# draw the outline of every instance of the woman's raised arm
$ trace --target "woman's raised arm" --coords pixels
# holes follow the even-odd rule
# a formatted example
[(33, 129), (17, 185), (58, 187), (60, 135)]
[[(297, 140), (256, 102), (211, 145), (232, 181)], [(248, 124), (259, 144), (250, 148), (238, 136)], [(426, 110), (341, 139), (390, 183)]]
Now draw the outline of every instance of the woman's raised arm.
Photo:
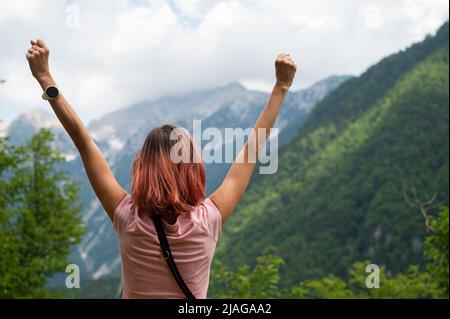
[[(74, 143), (80, 154), (89, 180), (97, 196), (108, 215), (112, 221), (115, 209), (126, 193), (118, 183), (108, 165), (103, 155), (91, 137), (88, 131), (78, 116), (60, 92), (56, 97), (49, 99), (50, 104), (59, 120)], [(43, 40), (32, 41), (31, 46), (26, 55), (32, 73), (41, 86), (44, 92), (48, 88), (57, 85), (50, 72), (48, 63), (49, 51)]]
[(276, 75), (276, 83), (268, 102), (258, 119), (251, 134), (248, 142), (237, 156), (220, 187), (210, 196), (211, 200), (216, 204), (220, 211), (222, 216), (222, 221), (225, 222), (239, 202), (247, 187), (256, 165), (256, 159), (260, 152), (264, 147), (270, 135), (270, 131), (273, 127), (286, 94), (292, 84), (296, 71), (296, 65), (288, 54), (281, 53), (277, 58), (275, 63)]

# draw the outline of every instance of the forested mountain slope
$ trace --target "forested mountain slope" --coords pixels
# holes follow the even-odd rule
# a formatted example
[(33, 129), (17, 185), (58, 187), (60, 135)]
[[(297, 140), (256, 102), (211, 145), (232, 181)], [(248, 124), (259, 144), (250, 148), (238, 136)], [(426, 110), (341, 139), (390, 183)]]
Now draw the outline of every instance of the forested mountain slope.
[(401, 271), (411, 264), (423, 262), (423, 248), (421, 244), (426, 233), (420, 212), (405, 202), (404, 193), (415, 187), (420, 198), (427, 198), (436, 193), (435, 204), (448, 204), (449, 178), (449, 79), (448, 22), (435, 35), (403, 51), (384, 59), (357, 78), (349, 80), (317, 105), (301, 128), (298, 137), (280, 151), (278, 174), (268, 176), (256, 176), (253, 184), (236, 211), (224, 227), (222, 238), (216, 256), (231, 267), (250, 262), (268, 246), (275, 245), (286, 262), (285, 285), (302, 280), (332, 274), (345, 275), (345, 271), (354, 261), (368, 259), (377, 264), (385, 264), (390, 270)]

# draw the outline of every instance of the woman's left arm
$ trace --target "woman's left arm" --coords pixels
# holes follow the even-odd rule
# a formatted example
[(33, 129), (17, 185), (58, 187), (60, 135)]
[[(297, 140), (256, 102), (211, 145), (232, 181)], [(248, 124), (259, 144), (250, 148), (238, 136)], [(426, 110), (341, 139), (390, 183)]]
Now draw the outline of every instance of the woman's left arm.
[[(90, 183), (107, 214), (113, 220), (114, 211), (119, 203), (126, 193), (118, 183), (99, 148), (97, 146), (84, 125), (76, 113), (61, 93), (54, 99), (49, 100), (51, 106), (59, 120), (74, 143), (80, 154)], [(49, 51), (43, 40), (31, 41), (31, 42), (32, 47), (28, 51), (26, 56), (32, 73), (41, 86), (44, 91), (50, 86), (57, 86), (50, 72), (48, 63)]]

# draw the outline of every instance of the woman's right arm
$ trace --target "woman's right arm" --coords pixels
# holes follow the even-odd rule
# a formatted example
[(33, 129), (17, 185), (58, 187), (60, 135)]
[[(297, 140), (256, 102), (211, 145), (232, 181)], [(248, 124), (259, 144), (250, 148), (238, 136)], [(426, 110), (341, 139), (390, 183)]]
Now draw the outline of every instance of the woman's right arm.
[(277, 58), (275, 63), (276, 75), (276, 84), (275, 84), (268, 102), (255, 124), (254, 128), (248, 142), (237, 156), (235, 160), (219, 188), (210, 196), (211, 199), (220, 210), (223, 224), (231, 214), (245, 192), (256, 165), (256, 159), (261, 151), (264, 147), (270, 135), (270, 132), (274, 125), (280, 109), (286, 95), (293, 81), (296, 71), (296, 65), (288, 54), (280, 54)]
[[(80, 154), (90, 183), (102, 205), (110, 218), (113, 219), (115, 209), (126, 193), (118, 183), (108, 165), (102, 153), (93, 140), (88, 131), (74, 110), (65, 98), (60, 94), (57, 98), (49, 101), (51, 106), (59, 120), (74, 143)], [(31, 42), (32, 47), (28, 51), (26, 56), (33, 75), (44, 90), (50, 86), (55, 86), (56, 84), (50, 72), (48, 64), (49, 50), (43, 40), (31, 41)]]

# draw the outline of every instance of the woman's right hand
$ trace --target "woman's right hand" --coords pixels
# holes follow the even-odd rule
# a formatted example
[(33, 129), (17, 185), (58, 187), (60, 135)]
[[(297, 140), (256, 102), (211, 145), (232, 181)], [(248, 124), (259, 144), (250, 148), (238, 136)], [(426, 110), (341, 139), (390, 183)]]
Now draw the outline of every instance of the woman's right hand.
[(276, 85), (286, 91), (289, 89), (293, 82), (295, 75), (297, 67), (296, 63), (292, 59), (289, 54), (282, 53), (278, 55), (278, 56), (275, 62), (276, 76)]
[[(236, 207), (247, 188), (256, 165), (256, 161), (252, 160), (265, 145), (270, 135), (270, 131), (274, 126), (276, 119), (287, 92), (291, 85), (294, 79), (297, 67), (288, 54), (281, 53), (277, 58), (275, 63), (276, 73), (276, 83), (268, 102), (257, 120), (247, 143), (237, 156), (222, 183), (214, 193), (210, 197), (219, 209), (222, 216), (222, 224), (226, 221)], [(258, 152), (255, 154), (251, 152)], [(266, 133), (265, 135), (261, 131)]]

